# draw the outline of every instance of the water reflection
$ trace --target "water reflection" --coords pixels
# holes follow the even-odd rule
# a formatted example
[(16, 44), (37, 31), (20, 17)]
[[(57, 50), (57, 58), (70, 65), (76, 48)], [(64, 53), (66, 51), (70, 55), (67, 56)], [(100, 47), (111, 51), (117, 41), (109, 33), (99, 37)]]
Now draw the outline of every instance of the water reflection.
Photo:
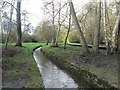
[(40, 48), (39, 48), (35, 50), (33, 55), (35, 59), (36, 63), (37, 62), (40, 72), (42, 76), (43, 81), (45, 86), (45, 88), (78, 88), (78, 84), (76, 83), (75, 82), (69, 75), (58, 68), (57, 69), (56, 65), (54, 65), (49, 61), (51, 60), (49, 60), (41, 53)]

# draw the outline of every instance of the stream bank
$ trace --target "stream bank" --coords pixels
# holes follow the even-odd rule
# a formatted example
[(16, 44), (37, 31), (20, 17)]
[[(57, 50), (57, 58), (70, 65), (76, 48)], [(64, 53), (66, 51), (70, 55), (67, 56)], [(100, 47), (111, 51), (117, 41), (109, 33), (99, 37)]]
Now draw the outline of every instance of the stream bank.
[(75, 88), (73, 89), (78, 90), (77, 88), (83, 88), (83, 85), (78, 86), (78, 84), (70, 77), (72, 76), (70, 76), (65, 72), (60, 69), (55, 65), (52, 63), (51, 63), (50, 59), (46, 58), (41, 52), (41, 48), (38, 48), (34, 50), (33, 55), (34, 58), (36, 62), (39, 69), (40, 73), (42, 76), (42, 78), (45, 88), (52, 88), (50, 89), (59, 88), (63, 89), (66, 88)]
[[(100, 68), (93, 67), (95, 68), (90, 68), (97, 63), (93, 63), (95, 62), (90, 60), (92, 58), (89, 58), (83, 54), (80, 53), (80, 50), (79, 52), (77, 51), (81, 49), (79, 48), (81, 47), (78, 47), (75, 49), (72, 48), (76, 48), (72, 46), (67, 48), (69, 49), (65, 50), (60, 47), (51, 47), (47, 46), (49, 47), (42, 48), (42, 53), (49, 58), (51, 58), (51, 61), (57, 65), (59, 67), (67, 71), (77, 78), (79, 80), (83, 79), (91, 88), (107, 88), (107, 90), (110, 89), (114, 89), (116, 90), (117, 88), (117, 84), (119, 83), (112, 84), (108, 81), (107, 80), (106, 78), (102, 78), (100, 74), (99, 76), (100, 72), (102, 75), (106, 75), (104, 74), (102, 74), (102, 70), (101, 71), (99, 70), (104, 68), (103, 67), (103, 66), (100, 65), (104, 65), (102, 64), (104, 63), (100, 64), (102, 63), (96, 64), (99, 65), (101, 66), (98, 66)], [(112, 68), (116, 70), (116, 74), (113, 74), (116, 76), (112, 77), (113, 81), (113, 82), (117, 82), (118, 81), (114, 81), (118, 79), (117, 76), (117, 70), (111, 66)], [(79, 62), (76, 61), (76, 54), (77, 56), (81, 57), (85, 57), (84, 58), (80, 58), (83, 59), (83, 60), (81, 60), (79, 58)], [(108, 76), (109, 79), (112, 75), (111, 73), (110, 71), (108, 74), (111, 74), (111, 75)], [(85, 58), (87, 58), (88, 59), (83, 62), (84, 59)], [(107, 58), (104, 55), (103, 60), (104, 58), (104, 57)], [(118, 62), (116, 61), (114, 60), (114, 62)], [(117, 68), (117, 66), (113, 66)], [(79, 55), (77, 54), (79, 53), (80, 54)], [(104, 67), (106, 69), (105, 65)], [(99, 74), (96, 74), (97, 72)], [(95, 55), (94, 57), (96, 57)], [(114, 57), (116, 57), (115, 55)], [(95, 71), (96, 73), (94, 73)], [(114, 73), (113, 71), (112, 73)], [(111, 70), (112, 72), (112, 69)]]
[(5, 90), (9, 89), (13, 90), (17, 88), (19, 89), (24, 88), (22, 89), (26, 88), (28, 89), (35, 88), (44, 89), (44, 86), (42, 80), (41, 73), (40, 75), (39, 70), (35, 61), (32, 54), (34, 48), (40, 45), (39, 43), (23, 43), (23, 46), (25, 47), (14, 47), (15, 45), (14, 43), (10, 43), (7, 50), (5, 50), (4, 45), (0, 47), (1, 50), (2, 48), (2, 52), (0, 52), (1, 55), (2, 53), (2, 63), (1, 61), (2, 65), (2, 86), (3, 90), (5, 89)]

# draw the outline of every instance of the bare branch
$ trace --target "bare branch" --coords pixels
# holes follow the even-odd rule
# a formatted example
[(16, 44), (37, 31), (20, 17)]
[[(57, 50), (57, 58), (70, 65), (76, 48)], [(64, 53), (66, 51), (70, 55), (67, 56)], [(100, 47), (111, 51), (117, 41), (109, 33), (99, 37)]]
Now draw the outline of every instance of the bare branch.
[(6, 1), (4, 1), (3, 4), (2, 8), (5, 4), (6, 3), (10, 5), (17, 11), (17, 9), (18, 8), (14, 7), (15, 6), (10, 3)]
[(85, 19), (92, 8), (90, 7), (94, 4), (92, 2), (89, 7), (89, 9), (86, 14), (85, 14), (81, 17), (80, 22), (85, 16)]
[(58, 16), (57, 15), (61, 10), (63, 8), (68, 4), (66, 2), (58, 11), (54, 17)]

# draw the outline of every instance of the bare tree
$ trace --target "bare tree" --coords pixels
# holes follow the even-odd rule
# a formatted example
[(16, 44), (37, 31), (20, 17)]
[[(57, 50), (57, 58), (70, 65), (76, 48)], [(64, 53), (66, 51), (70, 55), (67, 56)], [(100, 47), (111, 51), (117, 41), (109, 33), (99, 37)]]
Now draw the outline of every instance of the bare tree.
[(89, 50), (87, 46), (87, 44), (84, 37), (82, 30), (81, 32), (81, 27), (80, 26), (77, 18), (76, 15), (72, 1), (73, 0), (68, 0), (69, 6), (70, 4), (71, 14), (73, 19), (77, 30), (78, 32), (79, 37), (83, 48), (84, 48), (85, 52), (89, 52)]
[(107, 14), (108, 16), (107, 12), (108, 14), (107, 5), (107, 1), (105, 0), (103, 0), (103, 18), (104, 32), (104, 37), (107, 51), (107, 55), (110, 51), (110, 42), (108, 38), (108, 30), (107, 26), (109, 26), (106, 24), (110, 22), (107, 22)]
[[(15, 1), (16, 0), (12, 0), (11, 4), (10, 17), (8, 25), (9, 29), (8, 27), (9, 31), (8, 29), (8, 34), (6, 40), (6, 41), (5, 49), (7, 49), (7, 47), (9, 40), (12, 27), (12, 21), (11, 23), (12, 19), (12, 18), (14, 7), (13, 8)], [(12, 5), (13, 5), (13, 6), (12, 7)]]
[[(58, 46), (58, 40), (60, 35), (61, 27), (62, 25), (68, 17), (67, 17), (68, 6), (66, 10), (65, 15), (64, 14), (63, 15), (61, 10), (62, 10), (62, 8), (64, 7), (64, 5), (66, 5), (65, 3), (63, 6), (61, 6), (61, 1), (59, 2), (59, 10), (58, 10), (58, 31), (57, 31), (57, 35), (56, 35), (56, 42), (55, 43), (56, 43), (56, 46)], [(64, 18), (62, 21), (61, 17)], [(62, 17), (62, 15), (64, 16), (64, 17)], [(57, 14), (56, 14), (57, 15)], [(65, 17), (65, 18), (64, 17)]]
[[(44, 9), (46, 13), (47, 11), (47, 15), (48, 13), (50, 17), (49, 20), (51, 17), (52, 21), (51, 19), (52, 25), (53, 30), (52, 28), (52, 30), (53, 34), (52, 32), (53, 35), (52, 40), (52, 44), (53, 46), (57, 46), (58, 44), (58, 39), (59, 37), (62, 24), (65, 20), (66, 19), (62, 20), (61, 17), (61, 10), (68, 4), (66, 3), (63, 5), (62, 6), (61, 1), (56, 3), (59, 3), (59, 9), (55, 8), (57, 7), (56, 4), (55, 0), (51, 0), (50, 2), (45, 2)], [(58, 23), (58, 30), (55, 30), (55, 24), (56, 20)], [(58, 16), (58, 19), (55, 18)]]
[[(56, 38), (55, 25), (55, 7), (54, 0), (53, 0), (49, 2), (45, 2), (44, 9), (45, 9), (48, 14), (49, 12), (50, 17), (52, 17), (52, 21), (51, 19), (52, 25), (52, 33), (53, 31), (52, 36), (53, 36), (52, 39), (52, 45), (55, 45)], [(47, 6), (52, 6), (50, 8)]]
[(119, 40), (118, 42), (119, 38), (118, 40), (119, 37), (118, 36), (119, 32), (118, 34), (119, 30), (119, 26), (120, 12), (120, 1), (116, 3), (118, 4), (116, 5), (117, 9), (117, 15), (116, 22), (114, 28), (112, 32), (111, 43), (111, 53), (116, 52), (118, 52), (118, 47), (119, 45), (118, 44)]
[(58, 45), (58, 40), (61, 27), (60, 21), (61, 17), (61, 9), (60, 11), (61, 7), (61, 0), (59, 4), (59, 8), (58, 21), (58, 32), (56, 38), (56, 43), (55, 41), (56, 45), (57, 47)]
[(64, 49), (66, 49), (66, 45), (68, 37), (70, 31), (71, 25), (71, 10), (70, 8), (69, 17), (69, 25), (67, 33), (65, 40), (64, 47)]
[(55, 28), (55, 9), (54, 0), (52, 2), (52, 15), (53, 13), (52, 18), (53, 19), (52, 22), (53, 32), (52, 45), (55, 45), (55, 39), (56, 41), (55, 33), (56, 35)]

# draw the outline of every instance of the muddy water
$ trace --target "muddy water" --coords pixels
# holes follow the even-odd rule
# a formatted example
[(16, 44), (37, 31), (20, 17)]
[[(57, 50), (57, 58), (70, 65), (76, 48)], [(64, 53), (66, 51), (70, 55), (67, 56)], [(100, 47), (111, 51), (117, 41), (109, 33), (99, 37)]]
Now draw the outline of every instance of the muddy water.
[(47, 58), (41, 53), (40, 48), (39, 48), (35, 50), (33, 54), (34, 57), (36, 62), (37, 62), (37, 64), (39, 68), (40, 72), (42, 76), (43, 81), (45, 86), (45, 88), (76, 88), (76, 89), (78, 88), (78, 84), (76, 83), (75, 82), (67, 73), (59, 69), (56, 65), (52, 64), (48, 58)]

